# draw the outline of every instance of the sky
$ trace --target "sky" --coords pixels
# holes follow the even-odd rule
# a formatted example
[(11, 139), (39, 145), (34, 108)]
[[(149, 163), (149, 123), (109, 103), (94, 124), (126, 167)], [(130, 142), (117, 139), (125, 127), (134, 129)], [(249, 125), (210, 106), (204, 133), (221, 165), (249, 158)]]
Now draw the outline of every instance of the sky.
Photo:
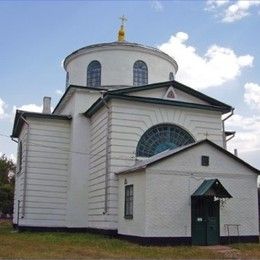
[(260, 19), (260, 0), (234, 0), (152, 1), (10, 1), (1, 1), (0, 2), (0, 137), (0, 154), (4, 154), (15, 161), (17, 146), (9, 137), (12, 131), (14, 115), (17, 108), (25, 110), (41, 112), (42, 96), (52, 96), (52, 108), (56, 105), (65, 89), (65, 72), (61, 65), (64, 58), (72, 52), (80, 48), (91, 44), (116, 41), (120, 22), (119, 17), (124, 14), (127, 18), (126, 27), (126, 41), (135, 42), (159, 48), (173, 57), (179, 65), (179, 70), (176, 76), (176, 80), (230, 105), (235, 108), (234, 115), (226, 121), (226, 129), (236, 131), (236, 136), (228, 144), (228, 149), (232, 152), (236, 147), (239, 157), (260, 169), (260, 46), (260, 35), (259, 31)]

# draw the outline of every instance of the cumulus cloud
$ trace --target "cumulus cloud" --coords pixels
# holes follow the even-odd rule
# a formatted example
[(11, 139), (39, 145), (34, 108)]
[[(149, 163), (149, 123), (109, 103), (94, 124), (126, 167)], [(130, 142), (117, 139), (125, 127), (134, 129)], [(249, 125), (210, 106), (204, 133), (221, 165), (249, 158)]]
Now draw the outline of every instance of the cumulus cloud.
[(164, 43), (159, 46), (159, 49), (165, 52), (174, 58), (177, 62), (179, 66), (179, 70), (176, 76), (176, 79), (185, 84), (190, 85), (198, 89), (206, 89), (204, 88), (219, 86), (231, 80), (233, 80), (240, 75), (242, 69), (253, 65), (254, 56), (248, 55), (238, 56), (232, 49), (219, 46), (215, 44), (209, 47), (204, 55), (199, 55), (197, 52), (195, 47), (191, 46), (186, 43), (189, 37), (187, 33), (183, 32), (179, 32), (175, 35), (171, 36), (168, 42)]
[(225, 23), (230, 23), (243, 19), (243, 18), (248, 16), (253, 12), (253, 8), (255, 8), (260, 5), (260, 0), (247, 0), (227, 1), (223, 0), (223, 1), (214, 0), (210, 0), (206, 2), (206, 10), (213, 11), (219, 17), (221, 17), (221, 21)]
[(164, 8), (161, 2), (157, 0), (153, 1), (151, 3), (151, 8), (156, 11), (158, 12), (162, 12), (164, 9)]
[(244, 99), (245, 103), (249, 105), (252, 109), (255, 109), (260, 110), (260, 85), (259, 85), (255, 83), (249, 82), (251, 83), (246, 83), (244, 87), (245, 88)]
[(221, 6), (225, 5), (229, 3), (229, 0), (208, 0), (206, 3), (206, 10), (212, 10)]
[(259, 140), (260, 132), (260, 116), (255, 116), (255, 115), (248, 117), (240, 115), (233, 115), (226, 123), (226, 128), (229, 129), (235, 129), (236, 131), (236, 136), (233, 140), (228, 143), (229, 144), (229, 148), (232, 149), (236, 148), (242, 153), (254, 151), (260, 151), (260, 138)]
[(224, 16), (222, 20), (224, 22), (228, 22), (228, 23), (240, 20), (245, 17), (249, 15), (250, 13), (249, 9), (253, 8), (252, 7), (260, 5), (260, 1), (256, 0), (250, 0), (246, 1), (244, 0), (240, 0), (233, 4), (228, 7), (225, 11)]
[(13, 111), (14, 113), (17, 109), (20, 110), (32, 112), (42, 112), (42, 107), (43, 109), (42, 105), (39, 106), (35, 104), (25, 104), (27, 105), (23, 105), (19, 107), (13, 106)]
[(5, 102), (0, 98), (0, 119), (4, 119), (2, 118), (6, 117), (5, 108), (6, 110), (7, 106)]

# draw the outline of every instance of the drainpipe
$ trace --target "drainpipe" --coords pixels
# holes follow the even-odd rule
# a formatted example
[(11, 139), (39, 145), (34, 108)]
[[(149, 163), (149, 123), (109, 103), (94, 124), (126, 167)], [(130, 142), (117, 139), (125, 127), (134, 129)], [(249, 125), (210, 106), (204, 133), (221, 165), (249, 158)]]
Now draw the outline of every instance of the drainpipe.
[(224, 149), (227, 149), (226, 141), (225, 130), (225, 121), (232, 116), (233, 116), (234, 112), (234, 108), (232, 108), (231, 112), (227, 117), (222, 120), (222, 128), (223, 134), (222, 132), (223, 140), (223, 145)]
[(22, 210), (22, 214), (21, 218), (24, 218), (25, 212), (25, 205), (26, 195), (27, 179), (27, 175), (28, 161), (28, 157), (29, 143), (30, 127), (28, 121), (23, 117), (23, 113), (20, 117), (24, 122), (27, 126), (27, 132), (26, 149), (25, 157), (24, 172), (24, 178), (23, 193), (23, 197)]
[(103, 215), (108, 214), (108, 193), (109, 169), (109, 125), (110, 109), (108, 105), (104, 99), (104, 91), (100, 92), (102, 94), (101, 98), (104, 104), (107, 109), (107, 116), (106, 139), (106, 151), (105, 166), (106, 164), (105, 173), (105, 197), (104, 208)]

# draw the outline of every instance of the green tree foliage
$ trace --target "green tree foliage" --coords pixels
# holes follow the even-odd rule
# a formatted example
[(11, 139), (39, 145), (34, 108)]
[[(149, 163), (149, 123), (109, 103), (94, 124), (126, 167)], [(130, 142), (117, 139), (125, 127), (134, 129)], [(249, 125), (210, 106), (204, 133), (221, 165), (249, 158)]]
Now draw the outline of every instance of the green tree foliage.
[(0, 214), (12, 214), (13, 210), (13, 206), (14, 188), (14, 182), (15, 178), (14, 176), (15, 170), (15, 166), (12, 160), (8, 159), (4, 154), (0, 158)]

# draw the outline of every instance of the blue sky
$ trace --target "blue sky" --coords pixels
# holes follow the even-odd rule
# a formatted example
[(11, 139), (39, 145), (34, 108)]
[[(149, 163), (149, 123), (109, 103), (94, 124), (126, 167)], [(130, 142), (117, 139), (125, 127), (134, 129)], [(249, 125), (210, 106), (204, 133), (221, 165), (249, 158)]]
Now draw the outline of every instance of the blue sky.
[(128, 20), (126, 24), (127, 40), (131, 42), (136, 42), (160, 48), (176, 59), (179, 65), (179, 71), (176, 79), (188, 85), (235, 107), (235, 114), (227, 124), (227, 129), (238, 131), (236, 137), (229, 144), (230, 151), (237, 147), (239, 156), (260, 169), (260, 112), (260, 46), (259, 42), (260, 6), (260, 1), (253, 0), (249, 1), (228, 0), (216, 1), (186, 1), (0, 1), (0, 89), (0, 152), (12, 158), (16, 156), (16, 145), (8, 138), (2, 135), (11, 135), (14, 111), (17, 107), (32, 110), (39, 110), (44, 96), (52, 96), (52, 107), (56, 104), (65, 88), (65, 74), (61, 64), (62, 60), (74, 50), (90, 44), (115, 41), (120, 23), (118, 18), (123, 14), (127, 16)]

